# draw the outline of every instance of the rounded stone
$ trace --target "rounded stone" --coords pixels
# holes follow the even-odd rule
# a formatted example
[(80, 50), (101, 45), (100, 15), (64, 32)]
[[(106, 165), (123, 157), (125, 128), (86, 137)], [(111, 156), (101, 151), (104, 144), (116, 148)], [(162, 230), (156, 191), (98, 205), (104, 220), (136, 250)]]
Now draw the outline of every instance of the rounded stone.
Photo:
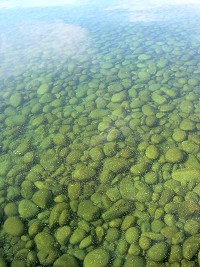
[(186, 131), (184, 131), (179, 129), (175, 131), (174, 132), (172, 136), (173, 138), (176, 142), (181, 142), (185, 140), (187, 136)]
[(108, 265), (110, 258), (109, 254), (106, 250), (102, 248), (98, 248), (91, 251), (87, 254), (84, 260), (84, 267), (92, 267), (96, 266), (101, 267), (106, 267)]
[(100, 213), (100, 211), (98, 207), (94, 205), (92, 201), (90, 200), (84, 200), (82, 201), (81, 201), (78, 207), (78, 215), (83, 218), (83, 219), (87, 221), (91, 221), (97, 219)]
[(5, 232), (13, 236), (21, 236), (24, 232), (24, 225), (21, 220), (17, 217), (13, 216), (9, 217), (8, 217), (4, 223), (4, 228)]
[(56, 260), (53, 265), (53, 267), (78, 267), (80, 266), (76, 258), (70, 255), (66, 254), (63, 255)]
[(27, 219), (29, 219), (35, 217), (38, 213), (39, 211), (37, 205), (35, 204), (30, 200), (24, 199), (25, 200), (21, 200), (19, 204), (18, 211), (21, 217)]
[(16, 204), (16, 203), (11, 202), (9, 203), (4, 207), (4, 211), (7, 216), (14, 216), (18, 214), (18, 208)]
[(159, 156), (159, 152), (157, 147), (153, 145), (149, 145), (146, 150), (145, 154), (147, 157), (148, 158), (154, 160), (152, 159), (157, 159)]
[(128, 254), (124, 264), (123, 266), (126, 267), (144, 267), (146, 266), (144, 257), (139, 256), (130, 254)]
[(174, 147), (175, 148), (171, 148), (168, 150), (167, 151), (165, 155), (166, 161), (173, 163), (181, 162), (182, 161), (184, 157), (184, 153), (178, 148)]
[(180, 124), (180, 129), (186, 131), (191, 131), (195, 129), (195, 127), (196, 127), (194, 122), (187, 118), (186, 118), (182, 120)]
[(54, 237), (50, 234), (46, 232), (42, 232), (38, 233), (35, 237), (34, 240), (36, 244), (37, 249), (39, 250), (43, 250), (54, 247), (55, 241)]
[(78, 166), (77, 166), (75, 170), (73, 171), (72, 176), (73, 180), (80, 180), (78, 181), (88, 180), (95, 176), (96, 173), (94, 169), (83, 164), (82, 164)]
[(168, 247), (166, 243), (164, 242), (159, 242), (155, 244), (147, 251), (147, 258), (153, 261), (157, 262), (161, 262), (166, 259), (168, 252)]
[(38, 206), (43, 209), (47, 208), (52, 200), (52, 194), (50, 190), (45, 189), (41, 189), (41, 190), (36, 191), (33, 196), (32, 199), (34, 203)]
[(21, 94), (17, 93), (15, 93), (10, 97), (9, 102), (9, 104), (13, 106), (13, 107), (17, 107), (21, 105), (20, 104), (22, 103), (22, 98)]

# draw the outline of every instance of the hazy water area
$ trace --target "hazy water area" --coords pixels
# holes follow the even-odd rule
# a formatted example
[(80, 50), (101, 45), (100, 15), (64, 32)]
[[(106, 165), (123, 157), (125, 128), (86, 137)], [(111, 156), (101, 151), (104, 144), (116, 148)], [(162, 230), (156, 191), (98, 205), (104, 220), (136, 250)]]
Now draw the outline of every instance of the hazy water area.
[(144, 1), (99, 1), (36, 1), (31, 5), (20, 0), (0, 1), (0, 267), (40, 267), (44, 266), (67, 267), (200, 267), (200, 1)]

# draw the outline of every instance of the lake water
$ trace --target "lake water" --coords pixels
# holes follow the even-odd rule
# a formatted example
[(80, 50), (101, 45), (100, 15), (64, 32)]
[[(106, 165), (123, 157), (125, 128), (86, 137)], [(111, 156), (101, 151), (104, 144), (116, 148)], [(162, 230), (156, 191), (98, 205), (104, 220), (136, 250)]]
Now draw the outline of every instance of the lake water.
[(45, 266), (64, 267), (190, 267), (200, 266), (200, 103), (200, 1), (168, 1), (161, 4), (157, 1), (92, 1), (61, 1), (56, 3), (52, 1), (37, 1), (32, 5), (17, 1), (0, 2), (0, 266), (25, 267)]

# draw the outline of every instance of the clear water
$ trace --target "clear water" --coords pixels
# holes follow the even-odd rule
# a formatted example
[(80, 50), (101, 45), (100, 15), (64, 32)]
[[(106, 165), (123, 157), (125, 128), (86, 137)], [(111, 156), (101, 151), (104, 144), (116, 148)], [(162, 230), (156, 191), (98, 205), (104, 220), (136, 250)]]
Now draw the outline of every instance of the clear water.
[(200, 75), (200, 3), (175, 2), (160, 3), (156, 1), (102, 1), (98, 3), (71, 1), (52, 3), (48, 6), (42, 1), (33, 5), (12, 1), (8, 2), (0, 1), (0, 163), (0, 266), (55, 266), (64, 267), (149, 266), (200, 266), (200, 219), (199, 215), (200, 209), (200, 153), (199, 149), (200, 139)]

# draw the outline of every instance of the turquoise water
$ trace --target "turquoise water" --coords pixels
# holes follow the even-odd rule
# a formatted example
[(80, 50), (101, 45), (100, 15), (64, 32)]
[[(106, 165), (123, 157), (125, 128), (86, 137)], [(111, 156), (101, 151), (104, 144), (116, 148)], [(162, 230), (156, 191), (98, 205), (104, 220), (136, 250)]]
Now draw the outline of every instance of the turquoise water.
[(199, 215), (200, 179), (200, 135), (200, 92), (200, 31), (199, 4), (160, 4), (156, 2), (111, 1), (98, 3), (83, 2), (59, 6), (0, 8), (0, 151), (0, 266), (7, 266), (102, 267), (111, 266), (158, 267), (184, 267), (200, 265), (200, 219)]

